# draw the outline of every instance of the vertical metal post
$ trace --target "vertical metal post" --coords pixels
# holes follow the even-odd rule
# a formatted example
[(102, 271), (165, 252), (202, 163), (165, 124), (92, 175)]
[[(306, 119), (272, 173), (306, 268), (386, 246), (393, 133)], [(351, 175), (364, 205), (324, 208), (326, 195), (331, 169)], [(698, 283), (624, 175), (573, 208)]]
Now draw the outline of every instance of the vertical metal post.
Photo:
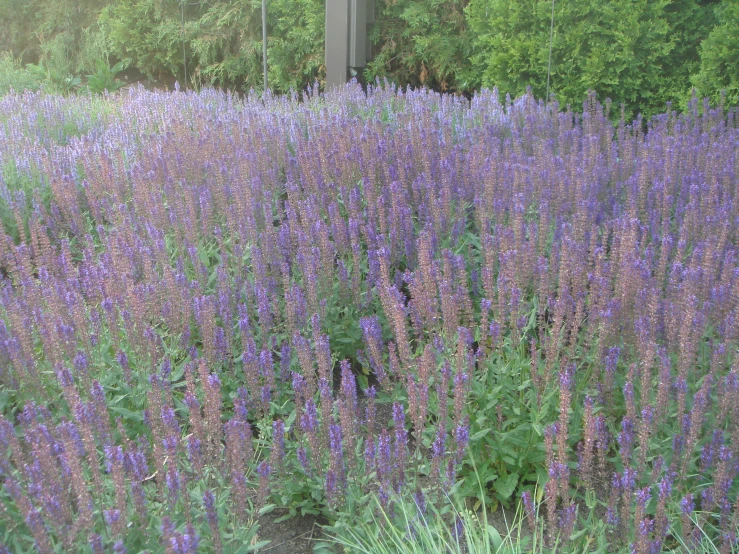
[(267, 57), (267, 27), (266, 4), (266, 0), (262, 0), (262, 24), (263, 54), (263, 65), (264, 87), (264, 92), (266, 96), (268, 89)]
[(552, 0), (551, 24), (550, 27), (550, 35), (549, 46), (548, 61), (547, 82), (547, 86), (545, 102), (549, 102), (550, 79), (551, 71), (551, 58), (552, 52), (553, 34), (554, 14), (554, 10), (555, 0)]
[(367, 0), (350, 0), (350, 8), (349, 49), (349, 61), (348, 65), (353, 68), (357, 68), (364, 67), (367, 59), (367, 53), (366, 48), (367, 44)]
[(181, 37), (183, 56), (184, 82), (183, 84), (186, 89), (188, 87), (187, 66), (186, 50), (185, 43), (185, 0), (181, 0)]
[[(366, 15), (367, 31), (371, 25), (375, 23), (375, 0), (366, 0)], [(371, 41), (369, 36), (369, 32), (365, 32), (365, 43), (366, 61), (369, 61), (372, 57), (372, 46)]]
[(349, 61), (349, 0), (326, 0), (325, 45), (326, 89), (343, 85), (347, 80)]

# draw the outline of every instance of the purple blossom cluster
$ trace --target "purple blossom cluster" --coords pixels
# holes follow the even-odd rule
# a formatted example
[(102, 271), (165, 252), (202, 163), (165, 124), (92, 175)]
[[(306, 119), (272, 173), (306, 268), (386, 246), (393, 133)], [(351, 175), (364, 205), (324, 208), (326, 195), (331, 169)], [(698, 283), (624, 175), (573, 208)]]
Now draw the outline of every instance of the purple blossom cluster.
[[(255, 509), (304, 495), (335, 515), (351, 500), (374, 492), (385, 505), (396, 495), (447, 490), (463, 478), (473, 421), (496, 421), (500, 430), (511, 427), (504, 404), (471, 403), (471, 390), (511, 352), (525, 352), (527, 384), (518, 389), (537, 410), (551, 405), (540, 440), (547, 535), (552, 542), (572, 536), (581, 513), (580, 494), (601, 494), (612, 537), (629, 536), (637, 553), (659, 552), (674, 525), (695, 541), (694, 514), (704, 513), (725, 550), (737, 543), (739, 451), (739, 136), (737, 114), (693, 102), (685, 115), (669, 114), (614, 127), (605, 108), (589, 98), (581, 115), (525, 97), (503, 103), (490, 91), (471, 99), (351, 85), (338, 92), (301, 98), (241, 98), (213, 91), (165, 94), (137, 90), (107, 99), (106, 106), (38, 94), (0, 97), (0, 383), (13, 397), (0, 418), (0, 474), (9, 516), (41, 553), (89, 544), (94, 552), (158, 548), (170, 553), (225, 550)], [(527, 518), (537, 518), (530, 484), (520, 479)], [(77, 136), (57, 141), (59, 127), (78, 129)], [(682, 516), (668, 519), (678, 501)]]

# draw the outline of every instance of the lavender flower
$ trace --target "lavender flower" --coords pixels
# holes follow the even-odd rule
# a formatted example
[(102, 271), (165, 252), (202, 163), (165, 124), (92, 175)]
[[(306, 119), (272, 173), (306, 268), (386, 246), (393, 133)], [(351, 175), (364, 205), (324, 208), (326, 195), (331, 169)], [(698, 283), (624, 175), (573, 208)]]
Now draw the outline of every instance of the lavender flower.
[(170, 466), (170, 468), (166, 474), (165, 481), (168, 493), (169, 503), (172, 505), (176, 504), (179, 498), (181, 486), (180, 474), (176, 468)]
[(388, 480), (392, 474), (393, 470), (393, 462), (391, 440), (389, 433), (385, 430), (383, 430), (378, 440), (377, 459), (376, 463), (378, 480), (381, 482)]
[(402, 404), (398, 403), (393, 403), (393, 419), (396, 429), (403, 429), (405, 425), (405, 412)]
[(455, 459), (457, 464), (459, 464), (464, 456), (464, 452), (469, 441), (469, 425), (465, 420), (455, 428), (454, 435), (457, 449)]
[(530, 491), (523, 492), (521, 497), (528, 525), (531, 530), (535, 529), (537, 517), (536, 510)]
[(337, 478), (335, 473), (333, 469), (329, 469), (326, 474), (325, 487), (326, 496), (330, 503), (334, 503), (338, 491), (337, 486)]
[(574, 529), (577, 517), (577, 505), (572, 502), (561, 509), (559, 516), (559, 528), (560, 536), (563, 541), (569, 541)]
[(263, 461), (257, 467), (257, 472), (259, 476), (258, 505), (262, 506), (264, 505), (269, 494), (269, 482), (272, 469), (270, 465)]
[(99, 534), (92, 534), (89, 539), (90, 546), (94, 554), (104, 554), (104, 548), (102, 538)]
[(203, 504), (205, 511), (208, 524), (214, 532), (217, 532), (218, 526), (218, 517), (216, 512), (215, 503), (215, 498), (211, 490), (207, 489), (203, 494)]
[(306, 472), (310, 473), (310, 465), (307, 456), (306, 450), (302, 447), (297, 447), (296, 453), (298, 460), (301, 466)]
[[(311, 437), (316, 437), (319, 426), (317, 409), (315, 403), (311, 398), (306, 403), (301, 419), (301, 429)], [(311, 448), (314, 449), (313, 454), (314, 456), (318, 455), (318, 445), (311, 442)]]
[[(347, 484), (366, 485), (391, 512), (391, 495), (412, 495), (418, 471), (428, 472), (432, 491), (471, 477), (463, 463), (472, 415), (502, 439), (506, 465), (525, 450), (544, 452), (544, 460), (523, 456), (520, 475), (548, 471), (543, 497), (548, 541), (571, 536), (582, 484), (589, 505), (613, 462), (618, 467), (603, 514), (615, 539), (631, 535), (637, 554), (655, 554), (666, 545), (673, 497), (684, 497), (685, 512), (713, 511), (719, 549), (733, 548), (737, 466), (738, 376), (735, 353), (739, 338), (739, 249), (736, 178), (737, 112), (692, 101), (686, 111), (613, 126), (605, 108), (589, 97), (580, 114), (526, 97), (502, 100), (487, 91), (469, 100), (386, 86), (349, 87), (320, 96), (235, 98), (212, 90), (169, 95), (136, 90), (117, 99), (102, 119), (87, 99), (9, 94), (0, 99), (0, 194), (6, 214), (0, 234), (0, 380), (13, 394), (15, 421), (0, 420), (0, 462), (8, 519), (23, 523), (39, 551), (113, 548), (125, 531), (162, 519), (161, 549), (168, 553), (195, 552), (198, 536), (179, 514), (193, 515), (191, 480), (207, 481), (202, 527), (213, 526), (215, 499), (230, 494), (217, 518), (245, 524), (249, 519), (247, 472), (257, 466), (258, 505), (282, 489), (289, 470), (322, 480), (330, 507), (337, 508)], [(363, 353), (356, 355), (372, 386), (366, 393), (366, 415), (361, 417), (355, 368), (342, 360), (337, 391), (335, 355), (354, 355), (359, 340)], [(547, 430), (521, 443), (520, 417), (532, 409)], [(679, 521), (689, 550), (700, 532), (685, 513)], [(14, 182), (45, 183), (44, 192), (8, 189), (8, 160)], [(95, 538), (96, 497), (110, 542)], [(61, 410), (47, 385), (48, 369), (62, 394)], [(524, 511), (533, 512), (535, 500), (523, 494)], [(212, 530), (211, 549), (219, 549), (219, 533)], [(572, 480), (573, 454), (577, 454), (578, 480)], [(142, 409), (143, 426), (130, 425)]]

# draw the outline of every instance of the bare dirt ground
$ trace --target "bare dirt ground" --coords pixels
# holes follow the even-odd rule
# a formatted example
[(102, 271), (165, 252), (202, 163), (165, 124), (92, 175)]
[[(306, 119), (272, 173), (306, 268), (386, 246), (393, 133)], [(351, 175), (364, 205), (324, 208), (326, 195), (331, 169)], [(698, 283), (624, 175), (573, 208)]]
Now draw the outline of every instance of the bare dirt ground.
[(284, 521), (276, 521), (285, 515), (286, 511), (276, 510), (259, 518), (260, 526), (257, 537), (258, 541), (269, 540), (269, 544), (258, 550), (259, 554), (312, 554), (314, 546), (318, 540), (325, 539), (318, 518), (297, 516)]

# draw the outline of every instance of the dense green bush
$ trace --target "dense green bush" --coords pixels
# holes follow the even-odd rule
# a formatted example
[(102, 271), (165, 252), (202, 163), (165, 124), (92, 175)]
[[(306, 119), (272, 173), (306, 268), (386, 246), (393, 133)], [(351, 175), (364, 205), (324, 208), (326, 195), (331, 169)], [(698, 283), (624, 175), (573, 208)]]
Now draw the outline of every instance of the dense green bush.
[(31, 5), (33, 0), (0, 0), (0, 20), (2, 23), (2, 33), (0, 33), (0, 51), (9, 53), (15, 58), (20, 58), (29, 48), (33, 42), (30, 38), (33, 35), (34, 29)]
[[(325, 77), (324, 58), (324, 35), (325, 13), (324, 0), (271, 0), (268, 18), (268, 56), (270, 63), (268, 78), (272, 87), (278, 90), (286, 91), (290, 89), (301, 90), (314, 82)], [(252, 5), (259, 5), (258, 0), (252, 0)]]
[(718, 23), (711, 31), (707, 38), (701, 43), (700, 50), (701, 65), (700, 70), (693, 80), (701, 94), (711, 94), (715, 97), (719, 96), (721, 90), (725, 90), (727, 94), (727, 101), (732, 104), (739, 104), (739, 31), (739, 2), (735, 0), (725, 0), (716, 8)]
[[(150, 78), (163, 79), (167, 77), (187, 80), (188, 85), (215, 85), (242, 89), (257, 88), (263, 84), (262, 61), (261, 0), (225, 0), (206, 3), (188, 3), (183, 6), (181, 0), (119, 0), (103, 10), (100, 20), (102, 29), (109, 39), (112, 51), (118, 59), (131, 58), (133, 66)], [(323, 60), (324, 3), (319, 0), (275, 0), (270, 3), (268, 19), (268, 36), (269, 80), (273, 90), (301, 89), (319, 78)]]
[[(689, 85), (688, 75), (681, 66), (670, 67), (670, 55), (675, 47), (666, 10), (670, 4), (668, 0), (651, 1), (647, 0), (572, 0), (555, 4), (551, 62), (551, 91), (561, 103), (579, 104), (590, 89), (603, 98), (609, 97), (618, 104), (624, 103), (629, 111), (651, 112), (663, 108), (666, 101), (675, 99), (675, 84), (671, 81), (677, 78), (686, 91)], [(540, 0), (472, 0), (467, 10), (472, 34), (476, 39), (472, 63), (479, 80), (476, 84), (489, 87), (498, 86), (501, 91), (518, 97), (530, 86), (538, 97), (546, 95), (552, 2)]]
[(42, 84), (42, 80), (36, 75), (25, 68), (15, 59), (9, 54), (5, 54), (0, 59), (0, 95), (6, 94), (12, 90), (18, 91), (25, 90), (38, 90)]
[(103, 8), (110, 3), (110, 0), (0, 0), (0, 21), (2, 25), (0, 36), (0, 51), (9, 52), (16, 58), (35, 63), (46, 60), (63, 51), (71, 61), (76, 57), (85, 38), (86, 30), (94, 27)]
[[(243, 89), (260, 87), (263, 83), (262, 64), (261, 0), (237, 0), (213, 2), (194, 24), (191, 48), (200, 61), (195, 73), (198, 82), (226, 86), (237, 86)], [(268, 50), (269, 70), (268, 79), (272, 90), (285, 92), (291, 89), (300, 90), (322, 76), (323, 50), (324, 2), (320, 0), (273, 0), (269, 3), (268, 20)]]
[[(376, 0), (376, 21), (370, 30), (373, 56), (362, 76), (369, 81), (386, 78), (400, 85), (425, 86), (438, 90), (469, 94), (483, 87), (497, 87), (503, 93), (520, 96), (529, 86), (538, 97), (546, 96), (547, 86), (560, 102), (578, 107), (589, 89), (625, 107), (627, 116), (641, 113), (647, 116), (662, 110), (667, 102), (685, 108), (693, 88), (717, 101), (725, 89), (728, 103), (739, 102), (739, 40), (735, 31), (739, 23), (738, 0), (555, 0), (551, 68), (548, 80), (552, 0)], [(80, 0), (0, 0), (0, 19), (3, 23), (0, 51), (10, 52), (13, 58), (41, 66), (56, 89), (64, 90), (71, 76), (94, 73), (101, 58), (109, 65), (128, 59), (132, 70), (152, 79), (171, 83), (175, 78), (187, 86), (212, 85), (246, 91), (263, 85), (262, 60), (261, 0)], [(299, 90), (325, 77), (323, 46), (325, 0), (269, 0), (268, 5), (269, 84), (276, 92)]]
[(366, 74), (368, 78), (386, 77), (400, 84), (424, 85), (444, 91), (468, 90), (466, 83), (459, 78), (469, 67), (469, 47), (464, 10), (467, 0), (386, 0), (377, 7), (378, 17), (370, 36), (377, 47), (373, 60), (369, 63)]
[(112, 52), (121, 59), (128, 58), (135, 67), (150, 78), (161, 78), (166, 75), (182, 78), (184, 72), (183, 59), (183, 41), (186, 31), (183, 27), (180, 14), (180, 0), (119, 0), (105, 7), (100, 16), (100, 25), (109, 42)]
[[(737, 0), (636, 0), (595, 1), (573, 0), (555, 3), (551, 66), (550, 90), (560, 102), (578, 106), (589, 90), (626, 106), (627, 116), (641, 112), (647, 115), (663, 110), (667, 102), (684, 107), (691, 96), (691, 87), (693, 83), (704, 93), (718, 97), (720, 89), (736, 90), (739, 45), (734, 31), (739, 22)], [(552, 4), (549, 0), (383, 0), (378, 3), (378, 21), (371, 33), (376, 49), (366, 72), (367, 78), (385, 77), (402, 84), (425, 85), (438, 89), (469, 93), (482, 87), (497, 87), (503, 94), (520, 95), (529, 87), (540, 97), (546, 95)], [(729, 101), (736, 101), (736, 96), (729, 93)]]
[(700, 47), (701, 43), (708, 35), (716, 22), (714, 10), (719, 0), (698, 1), (692, 0), (672, 0), (665, 8), (665, 14), (670, 30), (670, 36), (673, 46), (667, 57), (662, 78), (662, 85), (665, 97), (673, 99), (680, 99), (680, 104), (683, 108), (692, 96), (690, 78), (698, 72), (701, 64)]

